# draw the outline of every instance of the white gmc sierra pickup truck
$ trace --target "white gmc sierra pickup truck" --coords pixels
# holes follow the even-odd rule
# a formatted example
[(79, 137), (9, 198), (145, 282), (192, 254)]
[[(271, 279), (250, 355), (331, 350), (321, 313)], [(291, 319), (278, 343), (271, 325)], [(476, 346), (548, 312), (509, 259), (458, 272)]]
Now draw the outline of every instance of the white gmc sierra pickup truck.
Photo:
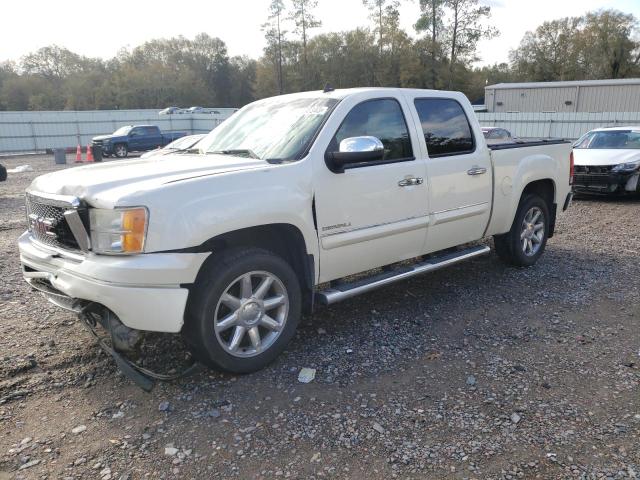
[(317, 303), (328, 304), (489, 252), (489, 247), (472, 243), (492, 235), (498, 256), (513, 265), (530, 266), (538, 260), (554, 230), (557, 212), (571, 204), (571, 143), (559, 139), (487, 145), (470, 104), (462, 93), (424, 90), (364, 88), (308, 92), (265, 99), (245, 106), (187, 152), (148, 159), (111, 162), (58, 171), (36, 178), (26, 192), (28, 230), (18, 239), (24, 278), (56, 305), (78, 312), (92, 311), (112, 334), (116, 351), (132, 346), (141, 331), (182, 333), (195, 357), (206, 365), (232, 372), (251, 372), (271, 362), (293, 337), (303, 309)]

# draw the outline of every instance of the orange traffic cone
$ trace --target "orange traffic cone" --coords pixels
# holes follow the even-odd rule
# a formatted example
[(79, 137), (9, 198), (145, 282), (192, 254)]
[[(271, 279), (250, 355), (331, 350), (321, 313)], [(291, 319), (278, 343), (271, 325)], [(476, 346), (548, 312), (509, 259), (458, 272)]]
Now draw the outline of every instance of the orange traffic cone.
[(80, 144), (78, 144), (77, 147), (76, 152), (76, 156), (75, 163), (82, 163), (82, 150)]
[(87, 148), (87, 162), (94, 162), (94, 159), (91, 148), (91, 145), (88, 145)]

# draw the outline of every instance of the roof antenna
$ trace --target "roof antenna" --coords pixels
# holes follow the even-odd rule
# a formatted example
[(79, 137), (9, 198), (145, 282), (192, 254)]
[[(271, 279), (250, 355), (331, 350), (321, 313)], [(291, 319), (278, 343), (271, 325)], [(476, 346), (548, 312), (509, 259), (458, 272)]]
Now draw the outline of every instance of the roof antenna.
[(326, 93), (331, 92), (335, 90), (331, 85), (330, 83), (326, 83), (324, 88), (323, 93)]

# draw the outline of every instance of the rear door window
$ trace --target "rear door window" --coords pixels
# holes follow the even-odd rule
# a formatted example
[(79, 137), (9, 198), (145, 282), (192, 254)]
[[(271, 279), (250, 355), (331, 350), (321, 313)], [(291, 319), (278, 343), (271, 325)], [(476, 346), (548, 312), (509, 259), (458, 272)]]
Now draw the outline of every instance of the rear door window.
[(469, 121), (462, 107), (455, 99), (431, 98), (429, 99), (416, 99), (414, 103), (420, 120), (429, 156), (434, 157), (472, 153), (475, 149), (475, 144)]

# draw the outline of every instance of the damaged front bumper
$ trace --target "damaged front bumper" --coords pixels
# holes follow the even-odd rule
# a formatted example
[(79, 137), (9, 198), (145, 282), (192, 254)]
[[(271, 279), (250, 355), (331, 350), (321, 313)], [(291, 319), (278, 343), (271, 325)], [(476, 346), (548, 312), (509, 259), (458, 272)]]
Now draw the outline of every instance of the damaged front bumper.
[(617, 194), (625, 194), (640, 193), (639, 187), (640, 171), (628, 172), (599, 171), (589, 170), (588, 167), (581, 171), (577, 169), (574, 175), (573, 191), (576, 193)]
[[(129, 329), (125, 326), (106, 308), (91, 303), (84, 306), (78, 313), (79, 318), (105, 353), (111, 355), (121, 372), (141, 388), (148, 392), (152, 390), (156, 380), (169, 381), (192, 374), (200, 369), (200, 365), (193, 358), (190, 364), (178, 372), (167, 374), (158, 373), (145, 368), (128, 359), (123, 353), (133, 349), (141, 338), (141, 332)], [(110, 342), (106, 341), (95, 329), (99, 323), (109, 333)]]
[[(90, 253), (80, 254), (50, 248), (34, 240), (30, 233), (26, 232), (18, 240), (24, 280), (52, 303), (64, 309), (77, 313), (103, 350), (112, 356), (122, 372), (144, 390), (151, 390), (154, 380), (170, 380), (194, 371), (194, 364), (176, 375), (163, 375), (145, 369), (127, 359), (122, 353), (133, 351), (144, 331), (176, 333), (181, 330), (189, 290), (182, 285), (193, 282), (203, 262), (209, 254), (176, 254), (155, 253), (124, 257), (95, 255)], [(110, 336), (106, 340), (95, 330), (99, 324)]]
[(82, 255), (51, 249), (34, 240), (30, 233), (26, 232), (18, 240), (24, 279), (53, 303), (68, 310), (78, 312), (88, 303), (100, 304), (110, 310), (129, 328), (139, 330), (172, 333), (181, 332), (189, 290), (182, 285), (194, 282), (198, 272), (208, 253), (153, 253), (130, 256), (108, 256), (89, 253)]

